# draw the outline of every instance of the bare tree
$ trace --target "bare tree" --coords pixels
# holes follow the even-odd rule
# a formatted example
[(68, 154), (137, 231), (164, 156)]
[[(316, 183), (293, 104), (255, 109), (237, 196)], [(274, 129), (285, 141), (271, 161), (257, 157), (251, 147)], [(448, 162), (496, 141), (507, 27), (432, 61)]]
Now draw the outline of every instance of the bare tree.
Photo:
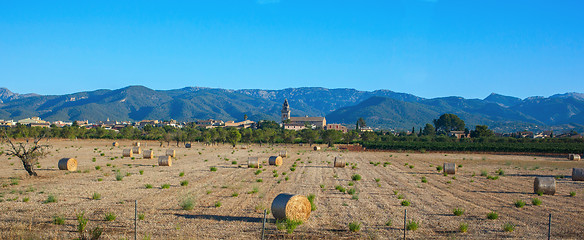
[(3, 137), (9, 144), (11, 148), (7, 150), (6, 155), (18, 157), (22, 162), (23, 166), (30, 176), (38, 176), (34, 169), (34, 165), (40, 157), (46, 156), (48, 153), (47, 149), (51, 146), (47, 145), (42, 145), (38, 143), (46, 136), (46, 132), (42, 131), (38, 134), (34, 134), (32, 144), (29, 138), (24, 142), (13, 143), (9, 137), (5, 129), (3, 131), (4, 134)]

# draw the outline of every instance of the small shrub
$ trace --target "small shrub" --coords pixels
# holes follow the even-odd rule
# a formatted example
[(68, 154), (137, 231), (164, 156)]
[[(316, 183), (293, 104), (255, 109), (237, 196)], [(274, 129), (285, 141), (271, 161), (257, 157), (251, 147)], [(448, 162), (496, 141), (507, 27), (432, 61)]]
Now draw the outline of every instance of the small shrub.
[(440, 172), (441, 171), (443, 170), (443, 167), (441, 166), (436, 166), (436, 170)]
[(217, 168), (215, 167), (210, 167), (210, 171), (212, 172), (216, 172), (217, 170)]
[(262, 171), (262, 170), (257, 170), (253, 173), (256, 175), (257, 175), (263, 172)]
[(485, 170), (481, 170), (480, 173), (481, 171), (480, 175), (483, 176), (488, 176), (488, 172)]
[(453, 211), (454, 215), (456, 216), (460, 216), (464, 214), (465, 210), (460, 208), (455, 208)]
[(351, 188), (347, 190), (347, 193), (351, 195), (355, 194), (356, 193), (356, 189), (355, 188)]
[(103, 178), (98, 178), (97, 181), (99, 182), (103, 181)]
[(259, 192), (259, 188), (257, 187), (253, 187), (251, 191), (247, 193), (249, 194), (253, 194)]
[(316, 205), (314, 201), (316, 196), (313, 194), (309, 194), (307, 197), (307, 198), (309, 201), (311, 205), (311, 211), (315, 211), (317, 209)]
[(189, 183), (189, 181), (185, 180), (183, 181), (181, 181), (180, 184), (182, 186), (187, 186)]
[(161, 184), (161, 189), (166, 189), (170, 188), (170, 184), (163, 184), (162, 186)]
[(506, 175), (505, 174), (504, 170), (500, 169), (499, 168), (496, 172), (498, 175), (502, 176)]
[(416, 222), (418, 221), (411, 219), (413, 220), (408, 220), (406, 225), (406, 229), (412, 231), (414, 231), (418, 229), (419, 227), (419, 222)]
[(285, 181), (288, 181), (289, 179), (289, 177), (285, 177)]
[(375, 182), (380, 182), (380, 178), (375, 178), (375, 180), (374, 178)]
[(116, 219), (116, 215), (115, 214), (110, 212), (111, 213), (106, 213), (105, 217), (105, 221), (114, 221)]
[(237, 163), (237, 161), (232, 161), (231, 163), (232, 165), (236, 165)]
[(222, 203), (220, 201), (216, 201), (218, 202), (215, 202), (214, 206), (217, 208), (221, 207)]
[(543, 196), (544, 192), (541, 190), (540, 190), (535, 193), (539, 196)]
[(285, 220), (286, 224), (286, 229), (287, 233), (291, 234), (297, 227), (303, 223), (301, 220), (295, 220), (287, 219)]
[(503, 230), (506, 232), (513, 232), (515, 229), (515, 225), (514, 225), (511, 223), (505, 223), (503, 226)]
[(423, 183), (427, 183), (427, 180), (425, 176), (424, 175), (421, 179), (422, 184)]
[(515, 199), (514, 204), (517, 208), (521, 208), (525, 206), (526, 202), (522, 200), (516, 200)]
[[(568, 194), (572, 197), (576, 196), (576, 192), (574, 191), (572, 191)], [(542, 192), (542, 194), (543, 194), (543, 193)]]
[(292, 172), (296, 170), (296, 168), (295, 167), (291, 167), (290, 170), (291, 172), (292, 170)]
[(350, 186), (354, 186), (354, 181), (353, 183), (352, 181), (347, 184)]
[(541, 205), (542, 201), (541, 200), (537, 198), (533, 198), (532, 200), (532, 204), (536, 206), (537, 206)]
[(405, 197), (405, 195), (401, 194), (400, 194), (396, 197), (399, 199), (404, 199)]
[(468, 224), (466, 223), (460, 223), (459, 227), (459, 231), (463, 233), (466, 233), (468, 230)]
[(194, 207), (194, 199), (191, 197), (185, 197), (180, 203), (180, 205), (181, 209), (186, 210), (192, 210)]
[(409, 165), (409, 168), (412, 169), (414, 168), (414, 165)]
[(145, 214), (144, 213), (140, 213), (139, 215), (138, 213), (138, 219), (140, 220), (144, 220), (145, 218)]
[(59, 216), (53, 216), (53, 224), (58, 225), (64, 225), (65, 223), (65, 219), (63, 217)]
[(28, 197), (24, 197), (22, 201), (25, 202), (27, 202), (31, 199)]
[(335, 189), (342, 193), (345, 193), (346, 189), (342, 186), (341, 185), (337, 185), (336, 187), (335, 185)]
[(153, 185), (151, 184), (145, 184), (145, 188), (149, 189), (153, 188)]
[(494, 220), (498, 218), (498, 213), (497, 213), (493, 211), (487, 214), (487, 218), (491, 220)]
[(407, 200), (403, 200), (401, 203), (402, 206), (410, 206), (410, 202)]
[(361, 223), (359, 222), (352, 222), (350, 223), (349, 224), (349, 230), (353, 232), (357, 232), (359, 231), (361, 227)]
[(263, 182), (263, 179), (259, 178), (261, 179), (256, 179), (256, 182)]
[(100, 200), (101, 198), (101, 194), (100, 194), (96, 192), (94, 192), (92, 196), (92, 199), (95, 200)]
[(392, 221), (390, 218), (389, 220), (385, 222), (385, 225), (389, 227), (392, 226)]
[(57, 202), (57, 198), (53, 195), (52, 194), (48, 195), (47, 199), (43, 202), (44, 204), (49, 203), (55, 203)]
[(239, 193), (235, 192), (234, 193), (233, 192), (231, 196), (234, 197), (238, 197)]
[(358, 181), (361, 180), (362, 177), (358, 174), (356, 174), (352, 175), (352, 178), (350, 178), (354, 181)]
[(119, 172), (115, 174), (117, 175), (115, 177), (117, 182), (118, 181), (122, 181), (124, 177), (124, 175)]
[(181, 177), (182, 177), (186, 174), (184, 172), (180, 172), (179, 175)]
[(95, 166), (96, 171), (97, 170), (100, 170), (101, 168), (101, 166)]

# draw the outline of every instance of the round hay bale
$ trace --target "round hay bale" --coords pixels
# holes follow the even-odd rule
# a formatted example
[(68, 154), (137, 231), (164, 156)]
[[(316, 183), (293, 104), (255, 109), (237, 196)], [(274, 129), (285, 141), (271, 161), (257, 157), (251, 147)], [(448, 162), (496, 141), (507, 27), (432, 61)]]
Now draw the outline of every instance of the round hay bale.
[(550, 195), (554, 195), (556, 191), (556, 182), (554, 178), (552, 177), (536, 177), (534, 181), (534, 192), (537, 193), (542, 192), (543, 194)]
[(345, 160), (339, 157), (335, 157), (334, 163), (334, 167), (344, 168), (346, 166), (346, 162), (344, 161)]
[(259, 157), (249, 157), (248, 160), (248, 168), (259, 168), (261, 164), (258, 158)]
[(150, 159), (154, 158), (154, 151), (150, 150), (144, 150), (143, 153), (143, 158), (146, 159)]
[(172, 158), (169, 156), (161, 156), (158, 158), (158, 162), (159, 166), (171, 166), (172, 164)]
[(119, 146), (119, 143), (118, 142), (114, 142), (111, 144), (115, 147)]
[(448, 174), (455, 174), (456, 172), (456, 164), (454, 163), (444, 163), (443, 166), (443, 171)]
[(274, 199), (271, 206), (271, 210), (274, 217), (279, 220), (289, 219), (292, 220), (299, 220), (305, 222), (309, 218), (311, 211), (311, 205), (309, 201), (305, 196), (289, 194), (285, 193), (281, 193)]
[(572, 180), (575, 181), (584, 181), (584, 168), (573, 168), (572, 171)]
[(191, 148), (191, 143), (186, 143), (185, 146), (185, 148)]
[(269, 158), (269, 165), (274, 165), (278, 166), (282, 165), (283, 161), (283, 160), (281, 156), (272, 156), (270, 157)]
[(164, 155), (169, 156), (171, 157), (174, 158), (176, 157), (176, 151), (171, 149), (167, 149), (169, 150), (166, 150), (166, 154)]
[(59, 170), (77, 171), (77, 160), (74, 158), (63, 158), (59, 160), (58, 165)]
[(134, 147), (133, 149), (132, 147), (132, 151), (134, 154), (138, 154), (138, 155), (142, 154), (142, 151), (140, 147)]
[(569, 154), (569, 160), (578, 161), (582, 160), (581, 159), (581, 156), (578, 154)]
[(287, 150), (283, 150), (279, 152), (279, 156), (283, 158), (287, 158), (288, 157), (288, 153)]
[(123, 157), (133, 157), (133, 150), (131, 149), (123, 149)]
[(133, 146), (138, 147), (142, 146), (141, 145), (141, 143), (139, 142), (135, 142), (134, 141)]
[(315, 145), (314, 150), (317, 151), (321, 150), (321, 147), (320, 146), (316, 146)]

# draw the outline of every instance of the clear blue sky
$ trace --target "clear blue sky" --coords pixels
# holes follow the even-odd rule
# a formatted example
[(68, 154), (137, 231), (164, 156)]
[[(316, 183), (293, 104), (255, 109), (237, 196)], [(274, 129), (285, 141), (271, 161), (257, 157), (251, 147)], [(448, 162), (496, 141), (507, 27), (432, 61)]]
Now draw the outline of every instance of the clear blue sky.
[(88, 90), (121, 88), (130, 85), (142, 85), (155, 89), (174, 89), (189, 86), (215, 87), (233, 89), (253, 88), (274, 89), (297, 87), (354, 88), (361, 90), (386, 89), (414, 94), (422, 97), (461, 96), (468, 98), (483, 98), (492, 92), (521, 97), (569, 92), (584, 92), (584, 1), (511, 1), (477, 0), (447, 1), (443, 0), (365, 1), (238, 0), (234, 1), (89, 1), (22, 1), (0, 1), (0, 85), (18, 93), (62, 94)]

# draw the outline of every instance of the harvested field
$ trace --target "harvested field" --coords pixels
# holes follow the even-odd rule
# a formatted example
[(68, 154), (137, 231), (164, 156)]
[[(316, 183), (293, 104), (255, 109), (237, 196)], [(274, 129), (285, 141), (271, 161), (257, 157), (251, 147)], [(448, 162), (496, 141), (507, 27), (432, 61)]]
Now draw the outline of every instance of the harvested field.
[[(263, 209), (269, 207), (276, 196), (281, 193), (316, 195), (316, 209), (307, 221), (290, 234), (276, 228), (274, 223), (267, 223), (266, 235), (267, 239), (394, 239), (403, 237), (403, 211), (408, 208), (408, 219), (419, 221), (419, 229), (407, 232), (408, 239), (449, 239), (454, 238), (487, 239), (512, 238), (545, 239), (547, 234), (548, 213), (552, 213), (552, 239), (580, 239), (584, 234), (584, 181), (571, 181), (572, 168), (584, 168), (584, 162), (552, 157), (478, 154), (391, 152), (350, 152), (325, 149), (316, 152), (310, 146), (282, 145), (251, 145), (246, 149), (234, 148), (228, 144), (211, 146), (195, 143), (190, 148), (176, 147), (176, 156), (170, 167), (158, 167), (158, 159), (140, 159), (122, 158), (122, 150), (131, 148), (132, 141), (119, 141), (119, 146), (114, 147), (111, 140), (54, 140), (49, 141), (51, 154), (39, 161), (38, 178), (29, 178), (18, 159), (0, 155), (0, 239), (36, 238), (41, 239), (76, 239), (76, 214), (83, 211), (89, 220), (88, 228), (99, 226), (105, 229), (103, 239), (134, 239), (134, 200), (138, 200), (138, 213), (145, 217), (138, 221), (138, 239), (149, 236), (153, 239), (260, 239)], [(532, 192), (536, 176), (556, 177), (556, 194), (539, 196)], [(63, 156), (75, 158), (79, 164), (76, 172), (58, 171), (57, 161)], [(289, 159), (280, 166), (267, 165), (267, 157), (277, 155), (282, 148), (287, 148)], [(452, 162), (459, 166), (455, 175), (446, 176), (435, 168), (446, 162)], [(259, 157), (263, 171), (256, 175), (257, 168), (239, 168), (240, 164), (247, 162), (248, 157)], [(156, 142), (143, 141), (154, 151), (154, 156), (164, 156), (166, 151)], [(332, 168), (335, 156), (342, 157), (347, 163), (346, 168)], [(361, 231), (349, 232), (348, 224), (352, 222), (361, 222)], [(183, 210), (180, 203), (191, 198), (194, 204), (192, 210)], [(336, 186), (356, 190), (354, 196), (335, 190)], [(506, 223), (517, 225), (514, 232), (505, 232), (501, 227)], [(53, 216), (62, 216), (66, 222), (62, 225), (53, 224)], [(486, 214), (495, 210), (500, 216), (495, 220), (487, 220)], [(468, 233), (460, 233), (458, 229), (461, 222), (468, 223)], [(116, 221), (104, 221), (105, 213), (115, 213)], [(514, 207), (514, 200), (522, 200), (529, 203), (521, 208)], [(539, 207), (531, 204), (531, 199), (537, 197), (543, 202)], [(464, 214), (458, 217), (452, 213), (455, 208), (464, 209)], [(57, 202), (43, 203), (50, 195), (56, 196)], [(359, 181), (350, 180), (356, 173), (362, 177)], [(91, 199), (94, 193), (100, 193), (100, 200)], [(410, 206), (400, 205), (403, 199), (410, 201)], [(483, 170), (492, 178), (481, 176)], [(391, 226), (384, 225), (388, 220), (392, 220)], [(124, 178), (118, 181), (115, 175), (120, 175)], [(297, 164), (294, 172), (289, 168)], [(569, 192), (577, 192), (572, 198)], [(269, 222), (274, 216), (268, 214)], [(213, 166), (217, 171), (208, 171)]]

